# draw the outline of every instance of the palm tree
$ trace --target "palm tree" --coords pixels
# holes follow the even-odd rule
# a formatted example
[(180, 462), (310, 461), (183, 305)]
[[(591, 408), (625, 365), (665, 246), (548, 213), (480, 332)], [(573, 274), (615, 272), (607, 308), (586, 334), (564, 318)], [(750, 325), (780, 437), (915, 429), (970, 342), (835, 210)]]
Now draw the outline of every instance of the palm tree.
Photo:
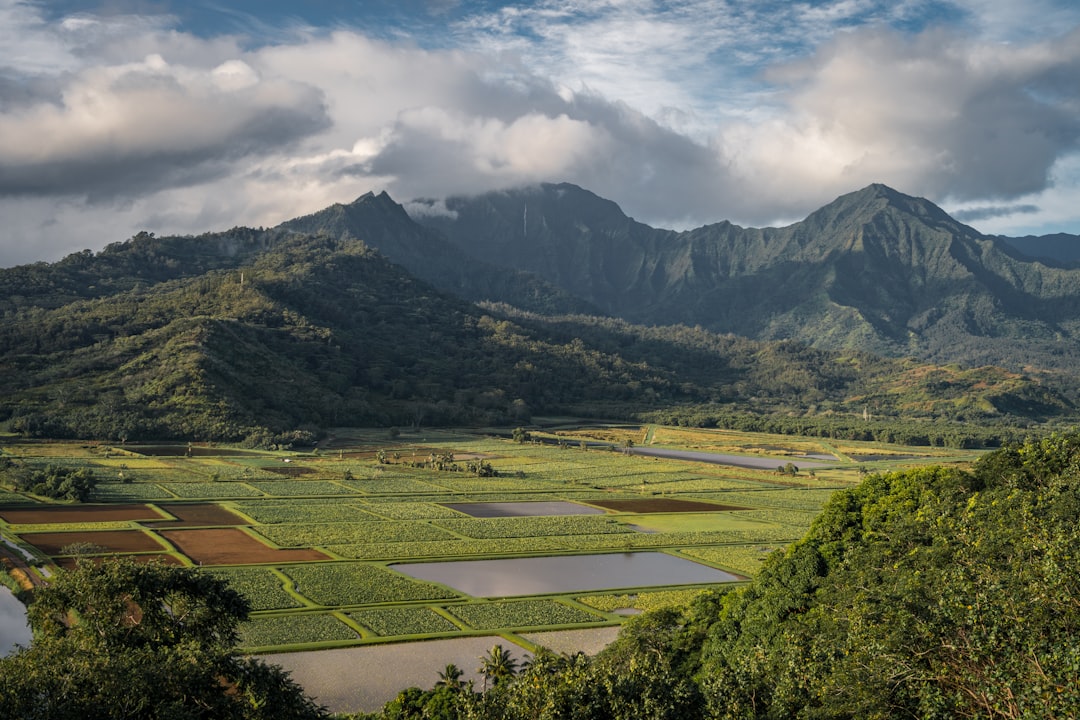
[(501, 644), (496, 644), (482, 660), (478, 671), (484, 678), (484, 688), (486, 692), (488, 680), (493, 681), (496, 685), (514, 676), (517, 670), (517, 662), (508, 651)]
[(439, 680), (435, 684), (436, 687), (446, 686), (454, 690), (459, 690), (465, 685), (461, 679), (465, 672), (453, 663), (448, 663), (444, 669), (438, 673)]

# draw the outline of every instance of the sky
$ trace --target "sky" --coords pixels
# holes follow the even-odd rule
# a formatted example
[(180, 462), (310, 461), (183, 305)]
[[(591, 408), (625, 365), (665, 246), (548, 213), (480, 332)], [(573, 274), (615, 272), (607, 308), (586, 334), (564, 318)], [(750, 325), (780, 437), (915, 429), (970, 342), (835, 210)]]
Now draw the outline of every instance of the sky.
[(384, 189), (398, 202), (491, 191), (541, 182), (573, 182), (619, 204), (628, 215), (657, 227), (683, 229), (723, 220), (754, 227), (789, 224), (845, 193), (879, 182), (934, 202), (984, 233), (1012, 235), (1080, 232), (1080, 4), (1073, 0), (545, 0), (530, 2), (443, 0), (241, 0), (0, 0), (0, 267), (54, 260), (85, 248), (95, 250), (138, 233), (195, 234), (243, 225), (267, 226)]

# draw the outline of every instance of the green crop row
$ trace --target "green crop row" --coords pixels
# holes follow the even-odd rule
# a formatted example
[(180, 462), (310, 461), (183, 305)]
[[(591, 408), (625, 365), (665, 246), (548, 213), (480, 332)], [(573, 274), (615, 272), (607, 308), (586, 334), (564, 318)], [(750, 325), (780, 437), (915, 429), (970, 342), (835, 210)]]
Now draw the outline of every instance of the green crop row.
[(343, 480), (342, 484), (367, 494), (386, 493), (395, 493), (399, 494), (410, 493), (427, 494), (440, 490), (436, 486), (396, 472), (375, 472), (373, 477), (365, 478), (357, 476), (352, 480)]
[(444, 633), (458, 631), (460, 628), (446, 618), (427, 607), (417, 607), (406, 606), (402, 607), (373, 608), (349, 613), (349, 617), (383, 637), (401, 636)]
[(580, 609), (552, 600), (523, 600), (521, 601), (501, 601), (458, 605), (447, 608), (453, 615), (475, 629), (484, 630), (494, 630), (504, 628), (520, 628), (589, 623), (602, 621), (601, 617)]
[(583, 535), (559, 540), (563, 549), (570, 550), (627, 549), (642, 549), (662, 547), (676, 547), (718, 544), (722, 543), (773, 542), (780, 540), (791, 540), (796, 534), (788, 527), (763, 525), (752, 530), (725, 530), (719, 531), (640, 533)]
[(313, 563), (283, 567), (282, 571), (294, 581), (297, 592), (318, 604), (326, 606), (344, 606), (457, 597), (457, 594), (439, 585), (415, 580), (381, 567), (359, 563)]
[(189, 499), (207, 499), (237, 497), (259, 497), (263, 494), (246, 484), (238, 482), (192, 482), (188, 483), (163, 483), (162, 486), (168, 491), (182, 498)]
[(434, 557), (462, 557), (474, 555), (483, 555), (494, 556), (512, 554), (521, 554), (564, 550), (566, 545), (553, 538), (501, 538), (484, 540), (452, 540), (421, 542), (371, 543), (340, 545), (325, 545), (327, 549), (343, 557), (358, 559), (414, 559)]
[(84, 531), (128, 530), (135, 527), (131, 521), (120, 521), (53, 523), (35, 523), (13, 524), (8, 526), (10, 531), (17, 534), (30, 533), (48, 533), (61, 532)]
[(548, 480), (525, 479), (509, 477), (503, 478), (479, 478), (463, 474), (451, 473), (443, 473), (430, 481), (452, 492), (463, 493), (509, 492), (522, 491), (550, 490), (557, 489), (560, 485)]
[(300, 504), (292, 499), (266, 502), (254, 501), (236, 503), (237, 508), (258, 522), (264, 524), (348, 523), (374, 520), (375, 516), (363, 510), (356, 504), (339, 500), (331, 501), (323, 500), (317, 503), (308, 503)]
[(453, 539), (453, 535), (448, 531), (423, 521), (364, 521), (348, 523), (301, 524), (285, 524), (260, 527), (258, 531), (280, 547), (313, 547), (327, 545), (390, 542), (425, 541)]
[(251, 483), (253, 487), (270, 496), (285, 497), (294, 497), (324, 495), (352, 495), (359, 494), (356, 490), (338, 483), (324, 480), (287, 480), (259, 481)]
[(36, 501), (30, 499), (20, 494), (0, 489), (0, 504), (7, 505), (32, 504), (36, 504)]
[(95, 501), (114, 503), (166, 499), (173, 498), (173, 495), (156, 484), (135, 482), (126, 484), (122, 483), (99, 483), (95, 489)]
[(809, 527), (817, 513), (808, 511), (788, 509), (772, 508), (755, 510), (732, 512), (736, 516), (776, 523), (799, 528), (801, 532), (805, 532)]
[(480, 539), (521, 537), (539, 537), (552, 536), (630, 533), (634, 531), (606, 516), (592, 515), (583, 516), (560, 516), (493, 518), (469, 518), (438, 520), (434, 522), (439, 526), (468, 537)]
[(257, 611), (301, 607), (302, 603), (284, 589), (281, 577), (269, 568), (221, 568), (207, 571), (215, 576), (227, 581), (231, 587), (241, 593), (249, 602), (252, 610)]
[(334, 641), (346, 641), (359, 638), (357, 633), (332, 615), (324, 614), (295, 614), (291, 615), (264, 617), (256, 617), (242, 624), (240, 628), (241, 646), (251, 648)]
[(745, 489), (752, 486), (759, 486), (759, 484), (750, 481), (724, 477), (700, 477), (694, 478), (682, 479), (671, 481), (666, 480), (649, 481), (650, 490), (665, 492), (676, 491), (680, 493), (687, 492), (703, 492)]
[(836, 489), (784, 489), (780, 490), (765, 490), (753, 492), (731, 492), (710, 496), (710, 499), (719, 500), (732, 505), (747, 505), (757, 507), (767, 507), (802, 510), (815, 512), (820, 510), (832, 495)]
[(578, 601), (591, 607), (607, 612), (612, 612), (623, 609), (632, 609), (645, 612), (670, 607), (686, 606), (697, 596), (709, 590), (701, 589), (686, 589), (682, 590), (651, 591), (634, 594), (610, 595), (593, 595), (576, 598)]
[(749, 576), (755, 576), (760, 572), (763, 562), (772, 552), (783, 547), (779, 544), (751, 544), (749, 545), (733, 545), (718, 547), (701, 547), (681, 549), (681, 553), (689, 557), (695, 557)]
[(392, 503), (370, 503), (365, 506), (372, 512), (392, 520), (413, 520), (447, 518), (460, 518), (462, 514), (438, 504), (422, 502), (394, 502)]

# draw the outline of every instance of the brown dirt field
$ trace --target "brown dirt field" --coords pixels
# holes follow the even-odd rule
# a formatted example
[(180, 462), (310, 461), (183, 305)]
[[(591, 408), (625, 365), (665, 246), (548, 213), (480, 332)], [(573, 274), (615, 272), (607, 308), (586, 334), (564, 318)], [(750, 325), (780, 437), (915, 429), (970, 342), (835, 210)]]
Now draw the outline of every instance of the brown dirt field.
[(111, 552), (125, 553), (130, 552), (160, 552), (164, 547), (150, 535), (139, 530), (118, 530), (114, 531), (89, 531), (67, 532), (29, 533), (20, 534), (20, 538), (51, 556), (58, 555), (63, 547), (78, 542), (85, 542), (100, 546)]
[(267, 546), (239, 529), (233, 528), (215, 529), (165, 530), (160, 533), (184, 554), (201, 565), (219, 565), (316, 561), (329, 559), (327, 555), (314, 549), (277, 549)]
[(175, 521), (156, 522), (151, 526), (155, 529), (162, 528), (174, 528), (204, 526), (233, 526), (250, 524), (248, 521), (225, 508), (213, 503), (200, 503), (196, 504), (161, 504), (161, 508), (179, 519)]
[(163, 519), (162, 515), (145, 504), (131, 505), (43, 507), (35, 508), (13, 508), (0, 510), (0, 518), (11, 524), (39, 524), (100, 522), (138, 520), (156, 520)]
[(705, 502), (671, 499), (630, 499), (626, 500), (588, 500), (589, 504), (616, 511), (636, 513), (667, 513), (690, 512), (713, 512), (743, 510), (750, 509), (742, 506), (721, 505)]
[[(141, 554), (125, 556), (125, 558), (138, 563), (148, 563), (154, 561), (159, 561), (166, 565), (170, 565), (183, 566), (182, 561), (174, 556), (162, 554)], [(56, 565), (61, 568), (66, 570), (73, 569), (80, 558), (68, 557), (57, 559)], [(83, 559), (99, 565), (107, 559), (106, 557), (88, 557)]]

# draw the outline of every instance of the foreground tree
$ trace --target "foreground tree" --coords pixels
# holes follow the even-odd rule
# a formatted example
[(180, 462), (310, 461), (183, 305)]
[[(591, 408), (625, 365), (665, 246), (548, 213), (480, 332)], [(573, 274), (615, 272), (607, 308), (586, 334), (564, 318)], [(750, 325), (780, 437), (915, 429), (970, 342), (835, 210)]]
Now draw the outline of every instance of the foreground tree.
[(1080, 554), (1080, 532), (1075, 521), (1080, 511), (1080, 436), (1050, 438), (985, 457), (971, 473), (943, 467), (872, 476), (855, 489), (835, 494), (805, 539), (772, 558), (752, 585), (726, 602), (705, 646), (700, 676), (713, 715), (722, 718), (814, 717), (819, 718), (1069, 718), (1080, 712), (1080, 584), (1075, 563)]
[(0, 717), (87, 720), (138, 719), (306, 720), (327, 717), (280, 668), (236, 655), (237, 625), (247, 617), (249, 604), (223, 581), (192, 569), (110, 559), (99, 566), (83, 560), (74, 570), (59, 572), (49, 586), (39, 589), (28, 613), (34, 637), (32, 646), (0, 661)]

